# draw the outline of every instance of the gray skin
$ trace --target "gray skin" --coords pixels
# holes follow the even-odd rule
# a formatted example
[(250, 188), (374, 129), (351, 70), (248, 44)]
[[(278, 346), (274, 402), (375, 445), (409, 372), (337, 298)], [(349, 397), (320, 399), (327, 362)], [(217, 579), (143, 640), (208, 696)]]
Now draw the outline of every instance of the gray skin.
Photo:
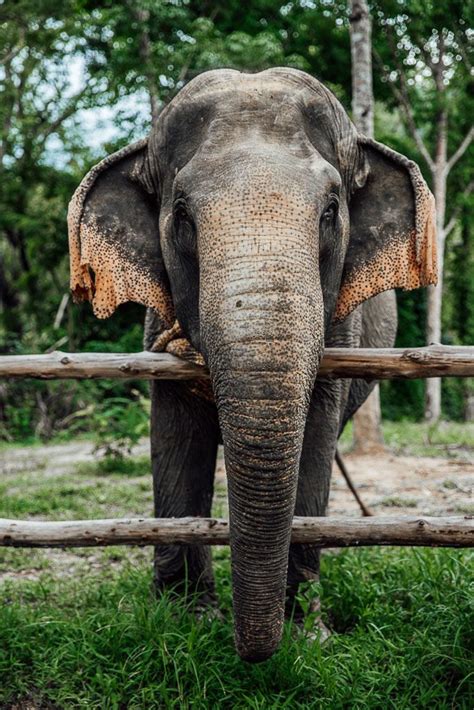
[[(313, 545), (289, 545), (292, 515), (321, 516), (326, 514), (332, 464), (339, 432), (374, 386), (363, 381), (333, 380), (316, 377), (324, 346), (392, 346), (396, 329), (396, 309), (392, 261), (404, 258), (390, 246), (414, 231), (415, 198), (408, 171), (412, 164), (380, 145), (363, 143), (340, 104), (318, 81), (297, 70), (275, 69), (251, 76), (226, 69), (202, 74), (184, 88), (162, 113), (139, 160), (126, 158), (120, 171), (100, 178), (87, 198), (83, 221), (103, 231), (130, 263), (143, 264), (152, 248), (154, 274), (169, 287), (177, 319), (191, 345), (203, 355), (210, 371), (214, 402), (195, 393), (188, 382), (153, 382), (151, 440), (156, 517), (210, 516), (217, 447), (223, 441), (228, 480), (235, 640), (241, 658), (258, 662), (271, 656), (280, 642), (286, 602), (288, 610), (300, 583), (319, 579), (319, 549)], [(157, 546), (154, 566), (156, 589), (177, 585), (199, 593), (204, 604), (216, 602), (209, 547)], [(383, 255), (374, 281), (359, 283), (347, 294), (340, 284), (351, 283), (367, 262), (376, 260)], [(148, 311), (144, 344), (150, 348), (165, 324), (158, 311)], [(149, 215), (160, 215), (147, 240), (130, 248), (139, 222), (144, 235), (147, 230), (139, 189)], [(342, 317), (336, 307), (342, 292), (349, 305)], [(119, 181), (133, 174), (134, 188)], [(133, 224), (118, 235), (117, 224)]]

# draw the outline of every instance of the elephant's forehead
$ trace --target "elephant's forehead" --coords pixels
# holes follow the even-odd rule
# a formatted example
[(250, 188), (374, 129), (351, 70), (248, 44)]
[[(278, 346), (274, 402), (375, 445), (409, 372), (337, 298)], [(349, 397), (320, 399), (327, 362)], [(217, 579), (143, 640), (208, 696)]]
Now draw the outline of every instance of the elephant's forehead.
[(254, 74), (250, 74), (228, 69), (215, 70), (202, 73), (187, 84), (171, 101), (167, 110), (172, 110), (179, 107), (183, 103), (198, 101), (209, 101), (213, 103), (220, 103), (223, 99), (227, 101), (233, 98), (257, 103), (261, 100), (267, 101), (274, 94), (291, 97), (297, 96), (308, 99), (317, 94), (326, 97), (327, 92), (320, 82), (304, 72), (289, 68), (273, 68)]
[(347, 153), (354, 141), (353, 130), (341, 106), (328, 90), (317, 80), (301, 71), (291, 69), (277, 68), (254, 74), (247, 74), (232, 70), (217, 70), (201, 74), (180, 91), (160, 116), (151, 137), (154, 157), (162, 167), (162, 178), (167, 185), (195, 157), (206, 162), (217, 161), (223, 155), (226, 171), (229, 165), (229, 153), (233, 151), (255, 155), (270, 148), (291, 166), (295, 165), (294, 159), (313, 160), (315, 155), (327, 161), (339, 171), (342, 157), (337, 152)]
[(261, 124), (267, 129), (274, 127), (295, 126), (295, 122), (302, 124), (302, 113), (308, 105), (324, 98), (314, 94), (307, 85), (296, 82), (287, 81), (287, 77), (265, 72), (254, 75), (233, 72), (209, 84), (202, 80), (194, 91), (183, 90), (170, 105), (164, 117), (164, 123), (188, 122), (194, 115), (196, 123), (208, 120), (212, 117), (214, 128), (221, 122), (226, 125), (231, 124), (242, 126), (246, 123)]
[(201, 91), (187, 95), (187, 100), (182, 99), (171, 109), (171, 105), (159, 120), (155, 137), (157, 141), (157, 152), (165, 157), (167, 165), (181, 168), (199, 149), (209, 151), (209, 156), (232, 145), (248, 145), (252, 151), (269, 141), (277, 141), (288, 148), (292, 154), (309, 155), (311, 148), (307, 136), (305, 113), (308, 107), (315, 99), (310, 96), (307, 89), (293, 86), (281, 81), (278, 75), (248, 75), (231, 73), (232, 80), (227, 82), (220, 81)]

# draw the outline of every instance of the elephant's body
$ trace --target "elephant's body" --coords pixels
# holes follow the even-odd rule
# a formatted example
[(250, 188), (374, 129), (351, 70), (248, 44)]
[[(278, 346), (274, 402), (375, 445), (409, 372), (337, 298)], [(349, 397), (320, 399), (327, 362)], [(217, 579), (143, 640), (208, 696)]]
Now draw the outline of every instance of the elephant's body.
[[(318, 379), (319, 362), (325, 346), (392, 345), (396, 319), (392, 288), (411, 289), (437, 281), (432, 197), (414, 162), (358, 133), (339, 102), (319, 81), (298, 70), (278, 68), (252, 75), (226, 69), (201, 74), (181, 90), (160, 115), (148, 138), (107, 158), (86, 176), (70, 203), (71, 288), (77, 297), (91, 299), (96, 315), (107, 318), (122, 301), (135, 300), (155, 310), (147, 325), (147, 345), (164, 329), (167, 336), (181, 334), (180, 353), (193, 349), (209, 367), (212, 397), (196, 395), (198, 387), (188, 383), (153, 383), (152, 450), (157, 516), (210, 515), (217, 444), (223, 440), (228, 484), (231, 558), (236, 646), (243, 659), (262, 661), (276, 650), (282, 633), (286, 592), (294, 593), (299, 582), (318, 577), (318, 549), (308, 545), (289, 548), (292, 516), (325, 514), (332, 462), (339, 431), (371, 390), (365, 382)], [(203, 600), (212, 600), (214, 593), (209, 552), (201, 547), (166, 547), (158, 548), (155, 566), (157, 586), (186, 582), (201, 591)]]

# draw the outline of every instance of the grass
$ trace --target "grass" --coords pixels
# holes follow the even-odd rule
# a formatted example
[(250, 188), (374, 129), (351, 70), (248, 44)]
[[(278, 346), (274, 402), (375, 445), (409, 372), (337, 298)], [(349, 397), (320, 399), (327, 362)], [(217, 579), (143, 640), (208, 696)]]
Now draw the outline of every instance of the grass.
[(0, 701), (6, 704), (26, 698), (64, 708), (382, 708), (472, 708), (474, 702), (472, 557), (466, 552), (426, 550), (359, 550), (324, 556), (321, 591), (324, 608), (331, 610), (325, 620), (336, 630), (330, 642), (322, 648), (294, 638), (289, 624), (280, 651), (264, 664), (252, 666), (239, 661), (233, 649), (228, 559), (220, 553), (216, 568), (218, 586), (226, 621), (196, 622), (190, 606), (168, 594), (157, 601), (151, 595), (149, 566), (126, 563), (107, 579), (100, 574), (58, 580), (44, 574), (39, 581), (6, 584), (0, 613)]
[(45, 442), (45, 440), (38, 436), (33, 434), (19, 439), (12, 440), (0, 439), (0, 452), (17, 449), (18, 446), (39, 447), (49, 444), (54, 445), (68, 443), (72, 441), (76, 442), (80, 441), (87, 442), (96, 442), (97, 437), (91, 432), (80, 432), (72, 434), (69, 430), (65, 430), (55, 434)]
[(474, 503), (468, 503), (464, 504), (459, 504), (455, 506), (456, 512), (460, 514), (471, 516), (474, 516)]
[(151, 469), (149, 456), (105, 456), (93, 461), (79, 464), (76, 469), (78, 474), (87, 476), (102, 475), (107, 475), (140, 476), (149, 475)]
[(72, 477), (68, 475), (51, 478), (45, 477), (30, 478), (24, 474), (18, 477), (15, 487), (7, 482), (0, 484), (0, 492), (2, 516), (11, 518), (32, 517), (36, 516), (69, 519), (79, 519), (101, 517), (115, 517), (119, 515), (152, 515), (152, 495), (150, 481), (142, 477), (124, 480), (122, 474), (112, 475), (106, 478), (101, 473), (94, 478), (84, 479), (79, 475)]
[[(446, 456), (450, 458), (460, 458), (472, 456), (474, 448), (474, 423), (461, 423), (449, 421), (440, 422), (434, 425), (423, 422), (398, 421), (398, 422), (383, 420), (383, 429), (384, 441), (393, 453), (414, 456)], [(352, 444), (352, 422), (349, 422), (340, 438), (340, 447), (343, 452), (350, 451)]]
[[(218, 590), (226, 621), (196, 621), (191, 604), (168, 594), (156, 601), (151, 592), (151, 549), (112, 547), (61, 551), (0, 549), (0, 708), (101, 708), (114, 710), (159, 708), (316, 709), (365, 709), (458, 708), (470, 710), (474, 705), (474, 560), (471, 551), (419, 549), (358, 549), (323, 556), (321, 590), (324, 620), (335, 632), (326, 646), (310, 645), (288, 625), (280, 651), (264, 664), (252, 666), (238, 660), (233, 645), (229, 560), (227, 548), (215, 548), (213, 552)], [(141, 457), (118, 464), (80, 464), (74, 471), (20, 470), (6, 472), (0, 483), (0, 517), (67, 519), (93, 518), (152, 514), (152, 496), (148, 462)], [(413, 452), (424, 446), (429, 433), (425, 425), (386, 424), (386, 439)], [(434, 446), (454, 443), (458, 425), (449, 425), (449, 430), (430, 435)], [(216, 488), (214, 515), (226, 516), (225, 491), (220, 483)], [(457, 441), (468, 446), (470, 434), (462, 430)]]
[[(100, 462), (78, 464), (73, 472), (48, 477), (47, 470), (25, 472), (23, 468), (19, 471), (4, 475), (0, 484), (0, 517), (27, 519), (57, 519), (70, 520), (135, 516), (153, 516), (153, 506), (149, 462), (146, 469), (148, 476), (144, 476), (144, 461), (142, 457), (126, 460), (126, 465), (120, 466), (119, 471), (105, 475)], [(72, 551), (66, 557), (64, 553), (45, 550), (27, 550), (0, 548), (0, 573), (23, 570), (35, 572), (51, 568), (51, 574), (71, 574), (76, 564), (90, 561), (89, 567), (94, 568), (103, 564), (106, 570), (109, 566), (111, 554), (117, 564), (126, 558), (150, 560), (151, 550), (116, 548), (85, 548)]]
[(424, 423), (402, 422), (390, 422), (386, 421), (383, 427), (386, 444), (396, 453), (402, 453), (415, 456), (454, 456), (459, 453), (474, 449), (474, 423), (441, 422), (435, 425)]
[(418, 503), (417, 499), (401, 496), (387, 496), (382, 498), (379, 504), (387, 507), (404, 508), (416, 508)]

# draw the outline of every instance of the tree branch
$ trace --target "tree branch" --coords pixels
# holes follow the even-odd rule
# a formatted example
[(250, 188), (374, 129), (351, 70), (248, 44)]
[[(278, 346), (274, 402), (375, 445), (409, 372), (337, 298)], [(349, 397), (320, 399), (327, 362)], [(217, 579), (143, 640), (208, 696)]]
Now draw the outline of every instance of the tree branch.
[[(458, 217), (461, 210), (461, 204), (458, 204), (454, 210), (449, 221), (445, 227), (444, 232), (446, 238), (454, 227), (456, 223)], [(474, 181), (471, 181), (460, 196), (461, 200), (460, 201), (469, 196), (474, 188)]]
[(460, 35), (459, 31), (453, 31), (456, 39), (458, 51), (462, 58), (464, 62), (465, 66), (470, 74), (472, 70), (472, 65), (469, 58), (463, 41)]
[[(13, 547), (83, 547), (119, 545), (193, 544), (206, 545), (229, 545), (229, 524), (226, 519), (188, 518), (136, 518), (72, 521), (33, 521), (0, 519), (0, 546)], [(398, 516), (391, 515), (359, 519), (339, 517), (296, 517), (292, 520), (291, 543), (315, 544), (319, 547), (336, 547), (380, 545), (413, 546), (474, 547), (474, 524), (470, 516), (442, 517)]]
[(434, 62), (432, 58), (431, 53), (427, 50), (422, 42), (420, 42), (419, 45), (420, 50), (423, 56), (424, 60), (426, 64), (430, 69), (434, 77), (437, 70), (437, 66)]
[(468, 148), (474, 137), (474, 127), (471, 127), (470, 129), (457, 149), (448, 161), (446, 167), (446, 173), (447, 175), (454, 166), (464, 154)]
[(150, 10), (135, 8), (134, 3), (129, 0), (128, 4), (131, 10), (140, 26), (141, 30), (139, 40), (139, 54), (144, 64), (144, 72), (147, 83), (150, 105), (152, 124), (154, 125), (158, 118), (160, 110), (160, 101), (156, 83), (155, 71), (153, 66), (152, 47), (148, 26), (150, 18)]
[[(174, 380), (209, 379), (209, 373), (205, 367), (167, 353), (154, 353), (149, 351), (138, 353), (101, 353), (91, 352), (77, 353), (60, 351), (45, 355), (9, 355), (0, 357), (0, 378), (73, 379), (96, 379), (101, 378), (154, 380), (152, 379)], [(326, 348), (319, 373), (326, 378), (407, 379), (438, 377), (472, 377), (474, 373), (474, 346), (455, 346), (434, 345), (422, 348)]]
[(0, 65), (2, 65), (6, 64), (12, 60), (23, 48), (23, 43), (20, 44), (20, 45), (12, 48), (5, 56), (0, 59)]
[(390, 86), (405, 116), (409, 130), (421, 154), (432, 172), (434, 172), (435, 166), (434, 162), (421, 136), (416, 124), (412, 108), (410, 103), (402, 69), (398, 67), (398, 72), (400, 80), (400, 89), (396, 86), (395, 82), (391, 81), (384, 67), (383, 63), (379, 54), (374, 49), (374, 56), (378, 64), (384, 72), (387, 82)]
[[(5, 88), (3, 96), (4, 106), (4, 117), (0, 139), (0, 167), (3, 167), (4, 157), (8, 151), (11, 127), (15, 102), (15, 96), (12, 87), (11, 62), (7, 62), (4, 69), (5, 75)], [(10, 95), (8, 98), (7, 85), (10, 90)]]
[(0, 65), (7, 64), (22, 50), (25, 45), (25, 30), (23, 27), (19, 27), (19, 33), (18, 42), (16, 46), (12, 47), (10, 51), (6, 55), (0, 59)]
[[(56, 131), (66, 119), (73, 115), (77, 110), (77, 105), (75, 101), (68, 106), (65, 110), (40, 133), (43, 139), (39, 142), (43, 144), (47, 137)], [(74, 99), (79, 98), (78, 94)]]

